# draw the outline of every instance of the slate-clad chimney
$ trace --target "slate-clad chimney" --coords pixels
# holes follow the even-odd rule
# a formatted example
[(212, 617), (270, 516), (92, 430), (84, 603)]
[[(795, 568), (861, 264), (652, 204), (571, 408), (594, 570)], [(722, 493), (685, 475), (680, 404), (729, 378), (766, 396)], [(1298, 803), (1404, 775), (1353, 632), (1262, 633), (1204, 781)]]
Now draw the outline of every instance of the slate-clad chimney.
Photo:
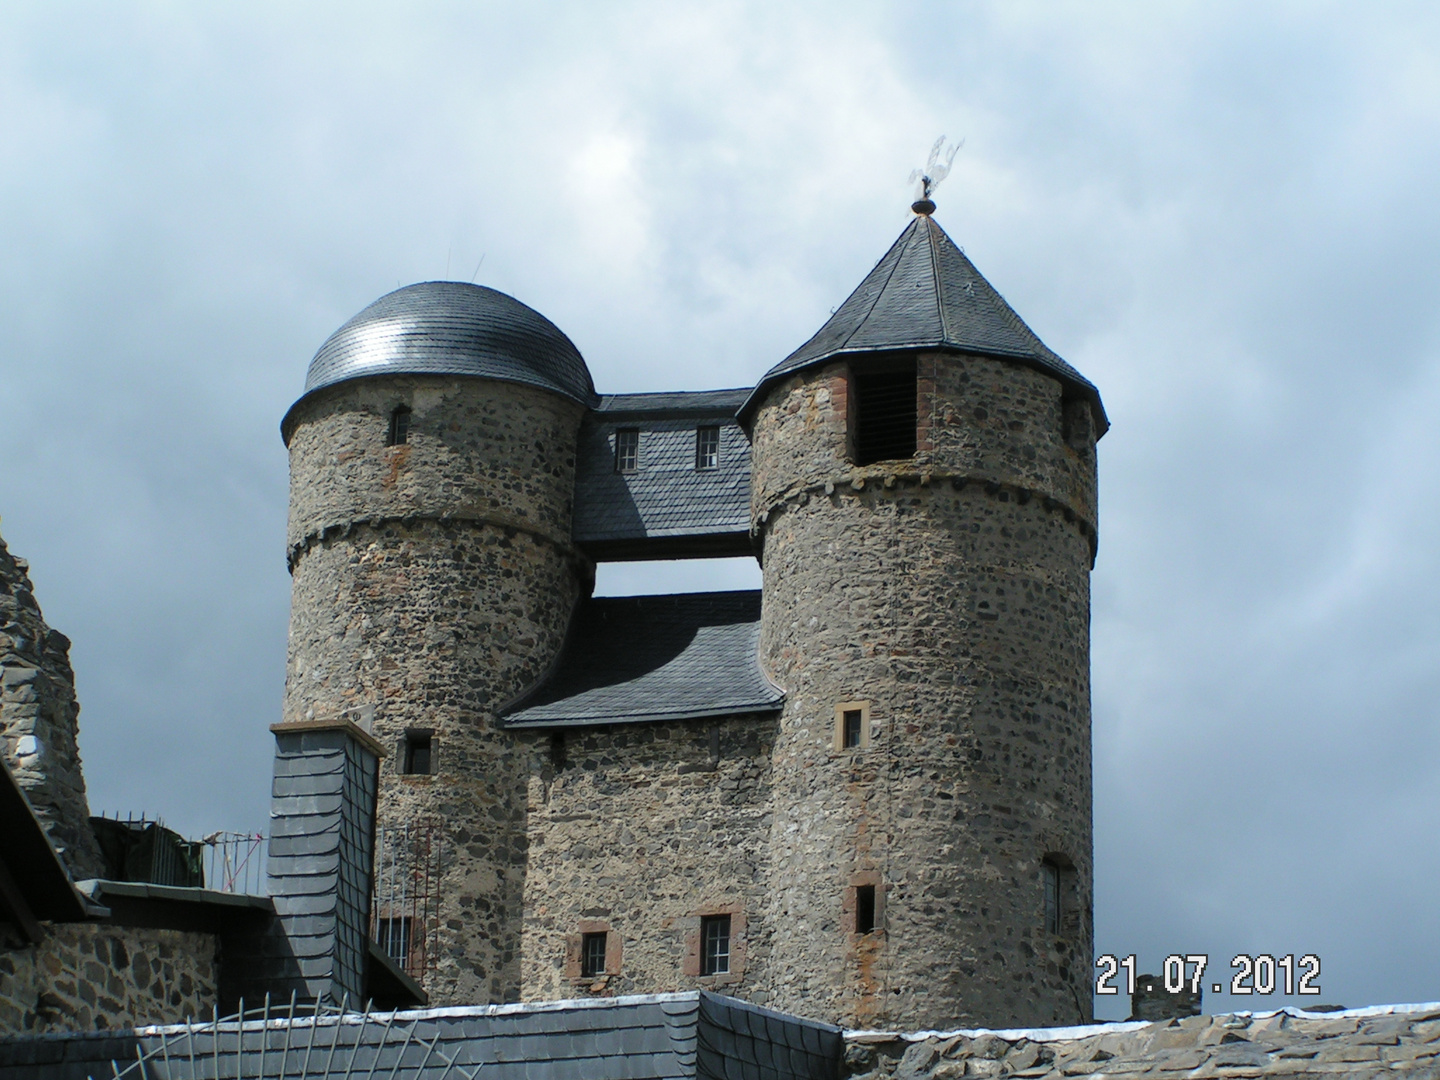
[(302, 1000), (325, 1000), (338, 1004), (347, 993), (351, 1002), (364, 1001), (374, 839), (378, 763), (383, 751), (374, 738), (348, 720), (273, 724), (276, 744), (268, 858), (269, 887), (293, 964), (291, 984), (271, 989), (286, 997), (293, 988)]

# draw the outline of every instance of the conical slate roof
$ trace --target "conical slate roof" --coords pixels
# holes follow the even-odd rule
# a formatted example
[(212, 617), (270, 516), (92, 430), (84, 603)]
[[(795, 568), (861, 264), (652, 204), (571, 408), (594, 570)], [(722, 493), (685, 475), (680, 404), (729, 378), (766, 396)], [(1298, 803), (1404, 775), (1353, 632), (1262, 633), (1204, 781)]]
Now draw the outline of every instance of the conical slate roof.
[(1109, 426), (1096, 387), (1043, 343), (987, 281), (928, 213), (919, 213), (875, 267), (813, 337), (767, 373), (737, 413), (747, 430), (754, 410), (773, 383), (796, 372), (842, 356), (918, 349), (943, 349), (1011, 359), (1058, 378), (1068, 390), (1092, 401), (1099, 435)]

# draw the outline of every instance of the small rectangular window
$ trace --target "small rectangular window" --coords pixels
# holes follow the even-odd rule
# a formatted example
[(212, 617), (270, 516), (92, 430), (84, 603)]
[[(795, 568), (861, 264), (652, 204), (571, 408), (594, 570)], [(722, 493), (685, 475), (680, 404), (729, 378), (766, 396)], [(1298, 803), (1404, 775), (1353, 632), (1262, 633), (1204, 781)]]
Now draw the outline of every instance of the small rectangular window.
[(897, 370), (893, 368), (882, 372), (856, 373), (852, 378), (854, 415), (852, 421), (855, 463), (862, 466), (881, 461), (909, 459), (916, 453), (916, 432), (918, 419), (916, 370), (914, 361), (910, 361)]
[(717, 469), (719, 462), (719, 428), (715, 426), (699, 427), (696, 432), (696, 455), (695, 466), (697, 470)]
[(581, 952), (581, 976), (587, 978), (596, 977), (606, 973), (607, 932), (583, 933)]
[(870, 706), (868, 701), (850, 701), (838, 703), (835, 708), (835, 723), (832, 746), (835, 751), (852, 750), (862, 750), (868, 747), (871, 741), (870, 722)]
[(433, 735), (429, 732), (414, 731), (406, 733), (404, 742), (402, 768), (404, 774), (414, 774), (427, 775), (432, 773), (433, 753)]
[(731, 918), (729, 914), (702, 917), (701, 936), (701, 975), (727, 974), (730, 970), (730, 950)]
[(1047, 934), (1057, 935), (1061, 934), (1062, 913), (1061, 906), (1061, 869), (1056, 863), (1047, 860), (1042, 863), (1042, 873), (1044, 896), (1044, 927)]
[(384, 917), (376, 920), (376, 941), (385, 955), (403, 969), (408, 966), (411, 943), (411, 932), (412, 920), (408, 917)]
[(855, 932), (861, 934), (871, 933), (876, 927), (876, 890), (874, 884), (856, 886), (855, 895)]
[(623, 473), (635, 472), (638, 468), (639, 429), (619, 429), (616, 433), (616, 471)]
[(408, 433), (410, 424), (411, 410), (405, 406), (399, 406), (393, 410), (390, 416), (386, 443), (391, 446), (405, 444), (408, 440)]

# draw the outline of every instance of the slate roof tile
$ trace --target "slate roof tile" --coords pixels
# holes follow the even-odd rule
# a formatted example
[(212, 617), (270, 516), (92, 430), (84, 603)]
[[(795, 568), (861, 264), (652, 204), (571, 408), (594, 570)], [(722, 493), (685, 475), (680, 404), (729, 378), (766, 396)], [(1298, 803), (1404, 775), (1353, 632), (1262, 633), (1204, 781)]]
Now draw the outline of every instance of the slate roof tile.
[(1108, 426), (1097, 388), (1041, 341), (928, 214), (918, 214), (860, 284), (815, 335), (769, 371), (739, 409), (740, 422), (748, 428), (753, 412), (770, 386), (796, 372), (847, 355), (922, 349), (941, 349), (1014, 359), (1054, 376), (1071, 391), (1091, 401), (1100, 435)]
[(579, 608), (556, 668), (546, 681), (505, 715), (507, 726), (541, 727), (652, 721), (776, 711), (783, 703), (783, 693), (763, 675), (758, 662), (760, 591), (740, 591), (651, 596), (591, 598)]
[[(746, 394), (745, 389), (687, 393), (607, 396), (582, 422), (576, 467), (573, 534), (576, 544), (588, 546), (670, 538), (733, 536), (740, 554), (748, 549), (751, 463), (749, 443), (733, 416)], [(639, 430), (638, 469), (623, 474), (616, 469), (616, 431), (627, 427)], [(696, 431), (700, 426), (719, 427), (719, 459), (715, 468), (696, 468)]]

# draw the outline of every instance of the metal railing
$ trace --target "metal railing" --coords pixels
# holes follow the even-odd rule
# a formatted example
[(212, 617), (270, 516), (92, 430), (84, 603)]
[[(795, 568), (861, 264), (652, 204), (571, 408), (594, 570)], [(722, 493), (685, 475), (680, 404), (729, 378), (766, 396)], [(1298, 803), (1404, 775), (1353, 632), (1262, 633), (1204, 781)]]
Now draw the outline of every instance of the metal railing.
[(372, 899), (371, 936), (405, 973), (420, 982), (434, 969), (438, 960), (439, 915), (441, 896), (441, 872), (444, 842), (443, 827), (435, 822), (377, 827)]
[(266, 871), (267, 836), (257, 833), (253, 834), (218, 831), (204, 837), (200, 842), (205, 848), (205, 888), (221, 892), (254, 895), (264, 895), (268, 890)]

